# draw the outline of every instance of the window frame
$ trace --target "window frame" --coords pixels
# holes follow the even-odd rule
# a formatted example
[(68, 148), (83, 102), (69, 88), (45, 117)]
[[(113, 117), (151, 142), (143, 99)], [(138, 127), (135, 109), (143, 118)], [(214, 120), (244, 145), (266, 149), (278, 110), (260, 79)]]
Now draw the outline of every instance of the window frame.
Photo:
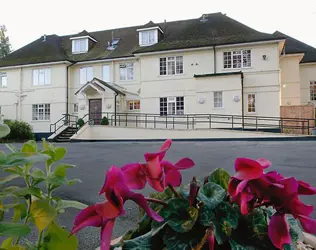
[[(213, 91), (213, 108), (216, 109), (223, 109), (224, 107), (223, 95), (223, 91)], [(220, 93), (220, 98), (215, 96), (217, 95), (215, 94), (217, 94)], [(220, 106), (217, 106), (217, 104), (219, 104), (220, 102)], [(219, 100), (222, 102), (217, 101)]]
[[(256, 107), (257, 97), (256, 93), (248, 93), (247, 96), (247, 113), (254, 114), (256, 113)], [(253, 103), (252, 107), (249, 107), (249, 98), (250, 96), (254, 96), (254, 105)], [(255, 111), (249, 111), (249, 108), (254, 110)]]
[[(224, 70), (235, 69), (240, 69), (245, 68), (245, 69), (253, 67), (252, 66), (252, 50), (250, 49), (240, 49), (238, 50), (233, 50), (223, 51), (223, 68)], [(246, 59), (247, 61), (244, 60)]]
[[(316, 81), (310, 81), (310, 101), (316, 101)], [(313, 87), (313, 92), (312, 90)], [(313, 97), (315, 98), (312, 98)]]
[[(43, 103), (41, 104), (32, 104), (32, 121), (50, 121), (51, 115), (51, 108), (49, 103)], [(43, 119), (39, 119), (42, 114)], [(34, 110), (37, 113), (35, 114), (34, 115)], [(43, 111), (41, 113), (40, 115), (40, 110)], [(33, 119), (36, 117), (37, 117), (37, 119)]]
[[(51, 68), (37, 68), (32, 70), (32, 86), (40, 86), (51, 85)], [(43, 77), (43, 79), (40, 78)]]
[[(76, 54), (87, 53), (88, 51), (88, 46), (89, 48), (88, 44), (89, 44), (88, 38), (82, 38), (78, 39), (73, 39), (72, 42), (72, 54)], [(79, 50), (76, 50), (76, 43), (81, 43), (79, 42), (83, 43), (79, 45)]]
[(157, 43), (157, 30), (154, 29), (152, 30), (141, 31), (140, 34), (141, 38), (140, 41), (140, 46), (147, 46), (152, 45), (156, 43)]
[[(120, 81), (133, 81), (134, 79), (134, 62), (128, 62), (124, 63), (120, 63), (119, 65), (119, 69)], [(130, 78), (128, 78), (129, 74), (128, 73), (128, 69), (131, 69), (132, 71), (132, 77)], [(122, 78), (122, 72), (124, 72), (124, 78)]]
[(79, 104), (78, 103), (74, 103), (73, 106), (73, 113), (78, 113), (79, 111)]
[[(180, 56), (171, 56), (163, 57), (159, 58), (159, 76), (166, 76), (183, 75), (184, 73), (184, 68), (183, 57), (182, 55)], [(171, 66), (171, 68), (168, 67)], [(171, 70), (171, 74), (170, 72)]]
[[(129, 100), (128, 102), (127, 100), (128, 111), (140, 111), (140, 110), (141, 106), (140, 108), (141, 103), (140, 100)], [(137, 106), (138, 106), (138, 108), (134, 108)], [(132, 105), (132, 110), (131, 107), (131, 103)]]
[[(102, 66), (102, 80), (108, 83), (110, 82), (111, 78), (111, 66), (107, 64), (106, 64)], [(105, 79), (105, 73), (104, 75), (105, 71), (105, 68), (108, 68), (108, 80)]]
[[(94, 78), (93, 75), (94, 74), (94, 70), (93, 66), (88, 66), (84, 67), (81, 67), (79, 70), (79, 77), (80, 85), (84, 85), (85, 84), (89, 81), (90, 81)], [(91, 77), (93, 78), (89, 79), (88, 76), (88, 69), (90, 69), (91, 67)], [(83, 79), (82, 73), (84, 69), (85, 71), (85, 79), (83, 82), (82, 77)]]
[[(7, 79), (8, 81), (7, 77), (7, 74), (5, 73), (0, 73), (0, 88), (7, 88), (7, 81), (8, 83)], [(3, 78), (5, 78), (5, 84), (3, 84)]]
[[(185, 114), (185, 105), (184, 96), (170, 96), (168, 97), (160, 97), (159, 100), (159, 108), (160, 116), (180, 116)], [(174, 109), (174, 112), (170, 112), (170, 108)], [(174, 104), (174, 106), (170, 105), (168, 104)]]

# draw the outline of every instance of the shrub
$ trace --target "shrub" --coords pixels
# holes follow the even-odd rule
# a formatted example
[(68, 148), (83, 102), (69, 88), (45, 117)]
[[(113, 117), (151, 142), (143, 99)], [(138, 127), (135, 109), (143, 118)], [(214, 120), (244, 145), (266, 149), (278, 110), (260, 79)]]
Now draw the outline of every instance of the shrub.
[[(316, 195), (316, 189), (305, 182), (291, 178), (284, 177), (275, 171), (263, 172), (272, 165), (268, 160), (262, 159), (254, 160), (246, 158), (238, 158), (235, 163), (235, 175), (231, 177), (224, 169), (218, 168), (201, 179), (193, 178), (189, 185), (181, 185), (181, 176), (180, 171), (194, 166), (194, 162), (188, 158), (183, 158), (174, 164), (163, 159), (171, 145), (171, 140), (167, 140), (158, 152), (145, 154), (146, 163), (131, 163), (121, 167), (112, 166), (106, 173), (106, 180), (100, 192), (105, 195), (106, 201), (91, 206), (80, 212), (75, 221), (72, 233), (76, 233), (86, 226), (95, 226), (101, 228), (101, 250), (116, 249), (172, 249), (176, 250), (191, 249), (197, 250), (206, 249), (226, 250), (258, 249), (262, 250), (285, 249), (296, 249), (296, 243), (302, 233), (298, 220), (305, 231), (316, 234), (316, 220), (309, 217), (314, 207), (306, 205), (299, 200), (299, 195)], [(126, 213), (123, 204), (128, 200), (132, 200), (138, 204), (142, 212), (137, 228), (127, 231), (115, 245), (110, 246), (111, 234), (116, 218)], [(133, 192), (132, 189), (142, 190), (147, 183), (158, 192), (153, 194), (149, 197), (145, 197), (140, 193)]]
[(80, 128), (85, 125), (83, 124), (85, 123), (83, 119), (81, 118), (79, 118), (77, 122), (77, 124), (79, 127)]
[(101, 121), (101, 125), (109, 125), (109, 121), (107, 117), (104, 116)]
[[(57, 224), (57, 216), (67, 208), (85, 209), (87, 206), (76, 201), (64, 200), (57, 196), (55, 192), (60, 186), (65, 185), (69, 186), (79, 181), (78, 179), (67, 179), (66, 174), (66, 170), (75, 166), (60, 162), (64, 157), (66, 153), (66, 148), (56, 147), (44, 140), (43, 143), (43, 150), (39, 149), (35, 141), (29, 141), (24, 144), (20, 150), (12, 146), (7, 146), (12, 153), (6, 154), (0, 151), (0, 168), (1, 172), (0, 193), (0, 237), (6, 237), (4, 241), (0, 243), (0, 249), (19, 249), (24, 250), (28, 249), (37, 250), (43, 249), (50, 250), (61, 249), (76, 250), (78, 246), (78, 239), (74, 236), (70, 237), (69, 233), (62, 227)], [(8, 127), (0, 123), (0, 137), (8, 133)], [(37, 242), (32, 242), (24, 237), (30, 234), (37, 235)], [(16, 186), (16, 179), (22, 179), (24, 184)], [(34, 167), (41, 163), (46, 167), (40, 168)], [(3, 213), (10, 212), (5, 216)], [(37, 233), (31, 231), (36, 229)], [(11, 216), (12, 221), (8, 221)]]
[(8, 125), (10, 129), (10, 133), (5, 137), (2, 139), (5, 141), (21, 141), (32, 140), (35, 138), (31, 125), (23, 121), (13, 120), (6, 120), (5, 119), (4, 124)]

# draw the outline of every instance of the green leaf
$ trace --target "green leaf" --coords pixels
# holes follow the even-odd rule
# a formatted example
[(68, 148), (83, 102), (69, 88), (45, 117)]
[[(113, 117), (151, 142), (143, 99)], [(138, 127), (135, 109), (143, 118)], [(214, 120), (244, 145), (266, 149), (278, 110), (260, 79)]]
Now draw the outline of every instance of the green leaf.
[(225, 197), (226, 193), (225, 191), (222, 187), (217, 184), (210, 182), (206, 184), (201, 188), (199, 190), (198, 197), (209, 209), (213, 209), (221, 202), (222, 202)]
[(26, 152), (33, 153), (38, 152), (38, 149), (37, 144), (34, 140), (31, 140), (27, 141), (27, 142), (23, 144), (21, 152), (22, 150), (22, 152)]
[[(219, 220), (223, 228), (227, 228), (228, 230), (232, 230), (228, 228), (231, 228), (236, 229), (238, 225), (239, 218), (239, 214), (238, 213), (232, 205), (227, 202), (223, 202), (219, 204), (216, 209), (216, 214), (217, 220)], [(230, 232), (227, 232), (226, 230), (222, 230), (226, 233), (226, 235), (230, 236)]]
[(55, 155), (54, 160), (57, 161), (62, 160), (66, 154), (67, 151), (66, 148), (56, 147), (55, 150)]
[(0, 151), (0, 166), (5, 162), (6, 158), (6, 154), (2, 151)]
[(0, 138), (2, 138), (9, 134), (10, 132), (10, 128), (5, 124), (0, 124)]
[(0, 246), (0, 248), (8, 249), (11, 245), (12, 247), (12, 245), (14, 238), (12, 237), (7, 238), (6, 240), (4, 240)]
[(8, 167), (15, 166), (19, 166), (28, 164), (32, 164), (41, 162), (45, 162), (48, 158), (48, 156), (43, 154), (36, 153), (30, 156), (22, 152), (17, 152), (19, 153), (13, 153), (7, 156), (6, 162), (2, 164), (3, 166)]
[(259, 238), (260, 239), (262, 239), (267, 235), (268, 231), (268, 224), (265, 216), (262, 209), (258, 208), (257, 208), (247, 216), (247, 220), (250, 225), (255, 236)]
[(67, 200), (61, 200), (57, 202), (56, 208), (57, 210), (69, 208), (75, 208), (81, 210), (87, 208), (88, 206), (84, 204), (77, 201)]
[(15, 222), (17, 222), (23, 219), (27, 214), (27, 208), (25, 204), (23, 203), (21, 203), (19, 204), (14, 207), (14, 211), (13, 220)]
[(69, 235), (70, 233), (60, 227), (54, 222), (52, 222), (48, 227), (44, 237), (44, 248), (47, 250), (67, 249), (68, 250), (77, 250), (78, 246), (78, 241), (75, 235), (72, 235), (70, 238)]
[(302, 239), (303, 237), (303, 232), (296, 219), (291, 216), (288, 216), (287, 219), (288, 223), (290, 227), (290, 233), (292, 241), (292, 242), (296, 242), (298, 239)]
[(54, 151), (54, 146), (50, 143), (46, 143), (48, 142), (44, 139), (41, 141), (43, 142), (43, 146), (44, 150), (49, 150)]
[(228, 187), (229, 179), (230, 181), (230, 176), (228, 172), (222, 168), (217, 168), (210, 174), (208, 178), (209, 182), (211, 182), (215, 183), (219, 185), (227, 191)]
[(27, 188), (22, 188), (15, 191), (14, 194), (17, 195), (21, 196), (32, 195), (39, 198), (43, 198), (42, 190), (40, 188), (34, 187), (31, 187)]
[(10, 173), (18, 175), (21, 177), (24, 177), (26, 175), (23, 168), (19, 166), (14, 166), (12, 167), (4, 168), (4, 171)]
[(19, 152), (19, 149), (13, 145), (11, 144), (6, 144), (6, 147), (13, 153)]
[(216, 219), (214, 211), (210, 209), (206, 206), (205, 205), (200, 209), (200, 213), (199, 220), (200, 224), (204, 226), (210, 226)]
[(149, 233), (140, 236), (136, 238), (130, 240), (124, 241), (124, 245), (123, 249), (126, 250), (151, 250), (152, 248), (152, 237), (151, 232), (147, 232)]
[(14, 223), (7, 223), (1, 222), (0, 225), (0, 236), (17, 237), (21, 236), (21, 237), (25, 236), (31, 232), (31, 229), (27, 226), (22, 224)]
[(40, 232), (47, 228), (55, 218), (57, 214), (57, 213), (56, 209), (51, 206), (50, 207), (49, 201), (43, 200), (37, 200), (33, 202), (32, 201), (31, 210), (31, 214), (34, 220), (36, 226)]
[(170, 227), (174, 230), (181, 233), (190, 231), (195, 224), (198, 217), (198, 211), (195, 207), (190, 207), (190, 204), (188, 200), (181, 198), (173, 198), (175, 199), (171, 199), (168, 203), (168, 206), (162, 208), (159, 214), (165, 219)]
[(82, 181), (80, 179), (76, 178), (74, 179), (68, 180), (67, 183), (68, 186), (71, 186), (77, 183), (82, 183)]
[(68, 168), (72, 168), (76, 167), (74, 165), (66, 164), (58, 164), (54, 169), (54, 171), (53, 171), (56, 176), (65, 177), (66, 177), (66, 171)]
[(6, 184), (7, 183), (13, 180), (14, 179), (19, 178), (17, 177), (21, 177), (19, 175), (13, 174), (11, 175), (10, 175), (0, 178), (0, 185)]
[(45, 177), (46, 177), (44, 173), (41, 169), (36, 168), (34, 169), (33, 170), (30, 175), (31, 175), (32, 178), (37, 179), (45, 179)]
[(229, 242), (231, 247), (231, 250), (256, 250), (256, 248), (254, 247), (242, 245), (231, 239)]

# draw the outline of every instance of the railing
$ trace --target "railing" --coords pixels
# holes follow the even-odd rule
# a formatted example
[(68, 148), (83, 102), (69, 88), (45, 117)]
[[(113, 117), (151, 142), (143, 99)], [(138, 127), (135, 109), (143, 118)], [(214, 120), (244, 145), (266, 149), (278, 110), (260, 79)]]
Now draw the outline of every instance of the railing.
[(69, 126), (74, 128), (78, 128), (77, 122), (78, 118), (78, 116), (67, 114), (63, 114), (63, 115), (59, 120), (52, 124), (50, 124), (50, 133), (55, 133), (59, 130), (64, 126)]
[[(283, 118), (277, 117), (255, 116), (227, 115), (217, 114), (199, 114), (177, 115), (173, 115), (161, 116), (157, 114), (131, 113), (119, 113), (103, 112), (101, 113), (93, 113), (87, 114), (83, 117), (85, 124), (88, 123), (92, 125), (100, 124), (102, 117), (107, 117), (111, 126), (112, 125), (130, 127), (154, 128), (175, 129), (210, 129), (214, 128), (223, 129), (249, 130), (284, 133), (293, 132), (297, 134), (311, 134), (311, 129), (315, 127), (315, 119), (295, 118)], [(94, 117), (91, 120), (90, 117)]]

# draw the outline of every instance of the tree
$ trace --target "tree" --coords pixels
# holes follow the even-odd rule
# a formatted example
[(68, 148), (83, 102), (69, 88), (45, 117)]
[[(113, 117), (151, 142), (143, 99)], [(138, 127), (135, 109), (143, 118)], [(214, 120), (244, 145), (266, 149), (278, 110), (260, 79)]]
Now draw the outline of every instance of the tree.
[(9, 37), (6, 36), (7, 29), (6, 29), (5, 25), (0, 25), (0, 58), (2, 58), (8, 55), (11, 51), (11, 45), (9, 41)]

